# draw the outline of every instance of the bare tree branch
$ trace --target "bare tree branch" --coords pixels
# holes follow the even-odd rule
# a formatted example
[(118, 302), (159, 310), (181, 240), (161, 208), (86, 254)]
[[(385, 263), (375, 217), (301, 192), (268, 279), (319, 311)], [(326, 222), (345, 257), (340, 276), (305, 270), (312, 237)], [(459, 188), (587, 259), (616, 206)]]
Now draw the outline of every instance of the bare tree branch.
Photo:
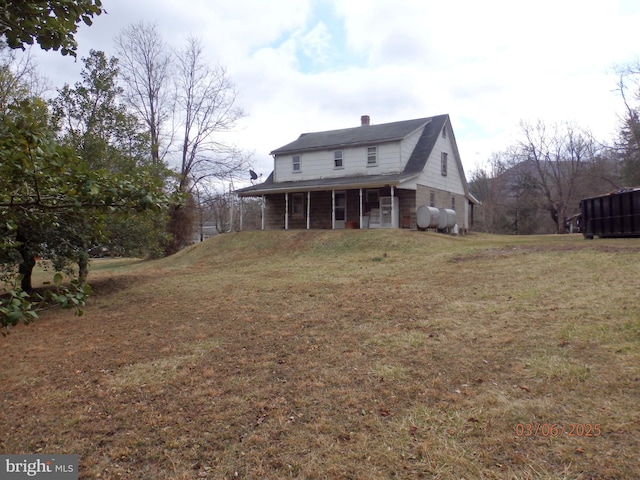
[(177, 107), (182, 116), (183, 136), (181, 153), (180, 190), (188, 190), (206, 178), (227, 178), (242, 169), (247, 169), (246, 162), (239, 150), (221, 140), (218, 136), (233, 130), (240, 119), (244, 117), (244, 112), (237, 105), (237, 94), (234, 86), (227, 76), (225, 69), (219, 65), (211, 68), (204, 61), (202, 44), (197, 38), (189, 37), (185, 48), (176, 54), (177, 62), (176, 88), (177, 92)]
[(158, 32), (155, 25), (141, 22), (125, 28), (115, 41), (120, 61), (121, 73), (125, 86), (125, 98), (147, 125), (149, 129), (151, 140), (151, 155), (153, 163), (160, 163), (164, 158), (170, 147), (172, 140), (171, 131), (167, 137), (164, 131), (164, 127), (171, 118), (173, 107), (173, 95), (171, 89), (172, 61), (170, 51)]

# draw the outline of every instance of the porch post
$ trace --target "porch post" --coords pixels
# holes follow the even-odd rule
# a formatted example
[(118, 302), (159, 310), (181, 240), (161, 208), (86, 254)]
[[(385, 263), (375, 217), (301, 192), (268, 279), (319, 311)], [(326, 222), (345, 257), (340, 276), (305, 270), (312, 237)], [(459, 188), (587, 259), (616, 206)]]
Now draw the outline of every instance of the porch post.
[(306, 214), (307, 220), (307, 225), (306, 227), (309, 231), (310, 227), (310, 205), (311, 191), (308, 191), (307, 194), (307, 210)]
[(332, 229), (335, 229), (335, 190), (332, 190)]
[(396, 229), (399, 225), (398, 226), (394, 224), (394, 199), (394, 186), (392, 186), (390, 187), (391, 193), (391, 220), (392, 227), (396, 227)]
[(289, 199), (288, 192), (285, 192), (285, 230), (288, 230), (288, 219), (289, 203)]
[(242, 231), (243, 231), (243, 197), (237, 197), (236, 195), (236, 198), (239, 198), (240, 202), (240, 221), (239, 230)]
[(360, 209), (359, 228), (362, 229), (363, 227), (363, 190), (361, 187), (359, 190), (359, 205)]
[(262, 195), (261, 210), (261, 229), (264, 230), (265, 230), (265, 197), (266, 196)]

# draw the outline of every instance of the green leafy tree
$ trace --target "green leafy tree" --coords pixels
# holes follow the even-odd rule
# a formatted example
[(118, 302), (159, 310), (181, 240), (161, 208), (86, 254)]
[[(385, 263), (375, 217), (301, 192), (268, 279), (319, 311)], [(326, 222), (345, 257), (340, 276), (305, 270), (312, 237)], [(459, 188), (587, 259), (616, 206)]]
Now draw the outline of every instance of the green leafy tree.
[(62, 274), (56, 273), (53, 278), (54, 289), (46, 290), (43, 295), (37, 294), (31, 294), (19, 288), (5, 287), (7, 293), (0, 298), (0, 332), (4, 337), (10, 330), (11, 326), (15, 326), (20, 322), (29, 323), (39, 317), (39, 312), (45, 310), (53, 305), (68, 309), (74, 309), (77, 316), (83, 315), (83, 308), (90, 292), (88, 285), (80, 285), (73, 280), (69, 287), (62, 284), (64, 278)]
[(83, 281), (86, 275), (87, 249), (93, 241), (100, 239), (102, 226), (100, 220), (106, 212), (115, 211), (145, 209), (166, 204), (167, 200), (162, 183), (155, 177), (142, 172), (137, 175), (114, 174), (105, 170), (94, 170), (71, 149), (58, 144), (48, 116), (44, 101), (28, 99), (13, 107), (1, 118), (0, 127), (0, 226), (6, 238), (0, 258), (10, 265), (18, 261), (18, 270), (22, 277), (22, 290), (31, 291), (31, 276), (35, 256), (48, 255), (59, 269), (67, 262), (77, 262), (80, 266), (79, 281)]
[(4, 36), (9, 47), (25, 49), (25, 45), (39, 44), (43, 50), (60, 50), (63, 55), (76, 56), (77, 44), (74, 36), (80, 23), (91, 25), (94, 17), (104, 13), (101, 0), (28, 0), (23, 1), (9, 0), (0, 0), (0, 35)]
[[(113, 174), (135, 175), (144, 172), (165, 182), (170, 173), (163, 164), (154, 162), (149, 155), (149, 135), (136, 116), (128, 112), (127, 107), (119, 102), (123, 90), (117, 83), (119, 71), (117, 58), (107, 58), (103, 52), (91, 50), (89, 57), (83, 59), (85, 67), (81, 73), (82, 81), (72, 86), (66, 85), (58, 91), (58, 95), (51, 103), (56, 123), (60, 129), (60, 142), (78, 153), (85, 163), (92, 169), (103, 169)], [(112, 251), (128, 255), (155, 256), (166, 241), (165, 230), (167, 218), (164, 212), (127, 212), (112, 213), (99, 220), (104, 234), (102, 241)]]
[(93, 168), (102, 168), (115, 172), (131, 171), (148, 165), (148, 136), (136, 117), (128, 112), (125, 106), (118, 101), (123, 89), (117, 83), (119, 71), (117, 58), (107, 58), (104, 52), (91, 50), (89, 57), (83, 58), (84, 68), (81, 73), (82, 80), (73, 86), (67, 85), (58, 90), (58, 95), (51, 103), (54, 120), (60, 130), (61, 142), (73, 149)]

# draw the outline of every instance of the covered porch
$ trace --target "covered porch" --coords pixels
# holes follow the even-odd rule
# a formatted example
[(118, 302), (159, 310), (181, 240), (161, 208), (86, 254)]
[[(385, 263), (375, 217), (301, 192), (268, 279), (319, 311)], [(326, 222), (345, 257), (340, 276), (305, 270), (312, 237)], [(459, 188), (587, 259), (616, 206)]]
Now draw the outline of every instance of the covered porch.
[(311, 182), (289, 182), (289, 185), (272, 184), (270, 189), (267, 183), (236, 191), (237, 196), (262, 197), (262, 229), (333, 229), (356, 228), (409, 228), (415, 224), (416, 192), (412, 190), (399, 188), (398, 184), (406, 177), (393, 176), (385, 176), (384, 180), (364, 177), (360, 182), (347, 183), (342, 179), (335, 179), (327, 186), (329, 178), (322, 184), (301, 184)]

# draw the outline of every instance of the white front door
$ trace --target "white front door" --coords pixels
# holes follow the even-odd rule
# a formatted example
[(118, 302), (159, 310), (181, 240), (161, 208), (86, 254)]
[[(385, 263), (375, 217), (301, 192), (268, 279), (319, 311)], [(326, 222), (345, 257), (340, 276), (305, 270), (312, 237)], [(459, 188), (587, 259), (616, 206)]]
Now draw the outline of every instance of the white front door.
[(346, 192), (335, 192), (334, 202), (334, 211), (335, 219), (334, 228), (339, 229), (345, 229), (346, 211)]

